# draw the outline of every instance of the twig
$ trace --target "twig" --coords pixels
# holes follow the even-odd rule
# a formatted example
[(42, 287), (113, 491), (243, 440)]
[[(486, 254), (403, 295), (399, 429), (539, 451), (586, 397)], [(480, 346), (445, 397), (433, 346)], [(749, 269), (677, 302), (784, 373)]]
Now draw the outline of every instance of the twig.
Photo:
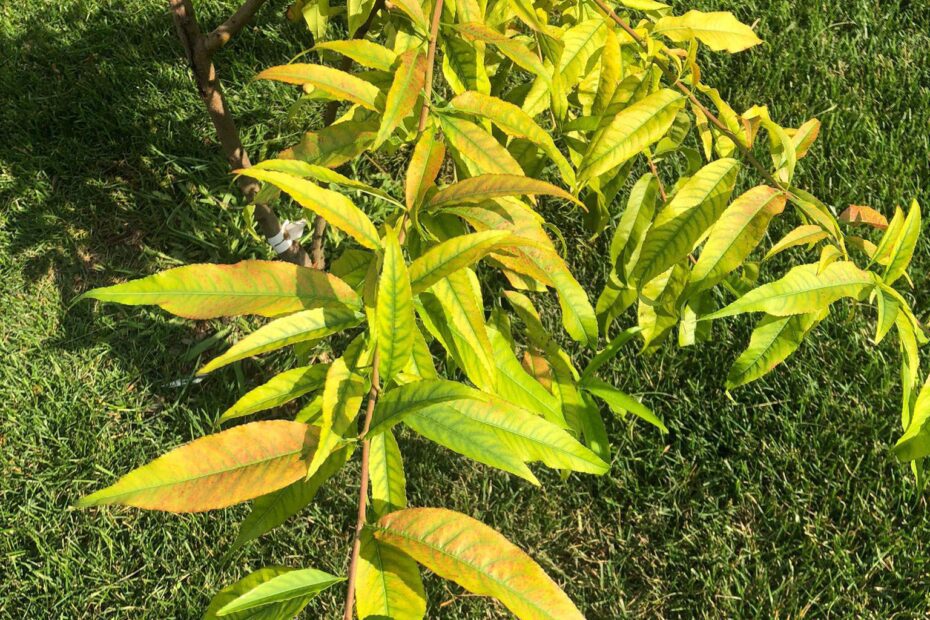
[(651, 172), (657, 181), (660, 194), (663, 203), (667, 201), (667, 196), (665, 188), (663, 183), (659, 175), (656, 165), (651, 156), (647, 154), (646, 156), (649, 168), (650, 168)]
[(267, 0), (246, 0), (235, 13), (219, 26), (206, 36), (205, 46), (209, 54), (213, 54), (222, 47), (234, 36), (243, 29), (266, 1)]
[[(347, 591), (343, 620), (352, 620), (358, 559), (360, 554), (361, 534), (365, 525), (367, 512), (370, 442), (366, 436), (370, 428), (370, 424), (380, 391), (380, 377), (379, 373), (380, 353), (376, 344), (372, 364), (372, 377), (366, 412), (362, 430), (359, 436), (362, 441), (362, 449), (357, 523), (356, 524), (348, 573)], [(442, 11), (443, 0), (437, 0), (432, 17), (425, 78), (426, 90), (418, 126), (418, 133), (422, 133), (426, 127), (432, 90), (432, 77), (437, 43), (439, 23)], [(402, 243), (408, 212), (405, 211), (398, 231)]]
[[(241, 142), (237, 128), (225, 100), (212, 59), (212, 53), (207, 44), (207, 37), (203, 35), (197, 21), (191, 0), (168, 0), (178, 36), (182, 44), (203, 101), (216, 131), (217, 138), (229, 164), (232, 169), (248, 168), (252, 164)], [(269, 206), (255, 203), (255, 217), (265, 237), (269, 238), (279, 234), (280, 222)], [(293, 240), (291, 247), (279, 257), (302, 266), (311, 266), (310, 259), (297, 240)], [(247, 201), (252, 203), (260, 188), (259, 182), (245, 176), (238, 176), (237, 185)], [(237, 15), (244, 10), (240, 8)], [(252, 13), (259, 7), (255, 6)]]

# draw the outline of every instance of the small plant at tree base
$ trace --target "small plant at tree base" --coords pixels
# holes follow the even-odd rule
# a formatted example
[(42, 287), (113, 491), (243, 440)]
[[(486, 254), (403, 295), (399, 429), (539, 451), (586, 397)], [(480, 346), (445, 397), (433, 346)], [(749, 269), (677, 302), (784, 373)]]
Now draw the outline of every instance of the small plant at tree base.
[[(240, 173), (264, 183), (263, 201), (283, 192), (345, 236), (329, 273), (279, 262), (251, 260), (234, 265), (191, 265), (85, 294), (90, 298), (127, 304), (152, 304), (193, 320), (251, 314), (272, 319), (202, 368), (199, 374), (295, 344), (304, 354), (323, 340), (346, 344), (332, 361), (289, 369), (243, 396), (219, 418), (223, 424), (307, 397), (295, 420), (251, 421), (185, 444), (80, 501), (85, 506), (114, 503), (173, 512), (205, 511), (254, 500), (233, 547), (255, 540), (305, 507), (331, 476), (360, 451), (358, 515), (345, 578), (310, 569), (263, 568), (217, 594), (205, 617), (292, 618), (324, 589), (347, 579), (345, 618), (423, 618), (428, 606), (417, 565), (503, 604), (519, 618), (579, 619), (581, 612), (533, 560), (485, 524), (443, 508), (408, 508), (401, 452), (395, 436), (403, 427), (460, 454), (539, 484), (528, 463), (539, 462), (564, 473), (606, 474), (610, 450), (599, 402), (618, 415), (633, 414), (666, 431), (660, 419), (637, 399), (598, 379), (597, 370), (637, 335), (648, 351), (676, 328), (682, 347), (707, 339), (714, 320), (749, 312), (764, 314), (747, 347), (728, 373), (728, 389), (756, 380), (786, 358), (841, 299), (867, 300), (878, 308), (877, 343), (895, 326), (902, 352), (904, 434), (894, 451), (923, 479), (922, 461), (930, 452), (930, 389), (915, 396), (924, 329), (894, 284), (904, 279), (921, 228), (918, 204), (887, 221), (870, 207), (851, 207), (838, 216), (820, 200), (792, 184), (795, 168), (818, 136), (818, 121), (783, 129), (760, 105), (738, 114), (702, 78), (696, 60), (700, 46), (737, 53), (761, 41), (730, 13), (671, 13), (666, 5), (650, 0), (621, 0), (622, 15), (602, 0), (532, 4), (526, 0), (395, 0), (389, 4), (348, 2), (349, 36), (363, 23), (371, 23), (366, 39), (318, 41), (315, 51), (347, 57), (363, 68), (353, 73), (322, 64), (297, 63), (265, 69), (258, 77), (300, 85), (309, 99), (350, 103), (336, 124), (307, 134), (295, 147)], [(592, 234), (601, 234), (619, 211), (608, 260), (609, 282), (594, 307), (547, 234), (545, 201), (560, 201), (582, 211)], [(401, 197), (334, 170), (365, 152), (410, 152)], [(580, 368), (545, 326), (531, 296), (551, 289), (558, 295), (563, 327), (571, 338), (594, 352), (602, 336), (608, 344)], [(819, 258), (759, 286), (760, 264), (785, 249), (820, 246)], [(770, 248), (761, 261), (751, 259), (770, 225), (790, 204), (801, 224)], [(331, 11), (327, 3), (303, 2), (295, 6), (322, 40)], [(638, 326), (607, 337), (615, 319), (637, 304)], [(844, 225), (884, 230), (877, 243), (844, 232)], [(743, 170), (762, 182), (735, 198), (731, 195)]]

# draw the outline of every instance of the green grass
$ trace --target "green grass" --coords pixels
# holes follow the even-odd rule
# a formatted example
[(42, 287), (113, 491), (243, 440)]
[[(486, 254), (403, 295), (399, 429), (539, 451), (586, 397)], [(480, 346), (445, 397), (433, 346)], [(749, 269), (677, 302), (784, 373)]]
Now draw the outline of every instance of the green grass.
[[(187, 388), (171, 387), (197, 365), (191, 349), (222, 325), (186, 323), (156, 311), (70, 303), (86, 288), (185, 262), (269, 256), (262, 244), (243, 233), (243, 215), (177, 46), (165, 3), (152, 0), (69, 0), (53, 3), (32, 0), (0, 7), (0, 394), (0, 618), (194, 618), (216, 589), (266, 562), (343, 571), (352, 522), (357, 464), (350, 465), (301, 517), (244, 550), (228, 567), (219, 565), (244, 509), (181, 517), (123, 509), (75, 510), (76, 498), (179, 443), (209, 432), (216, 414), (281, 362), (249, 363)], [(924, 617), (930, 607), (930, 528), (925, 497), (887, 450), (898, 434), (897, 354), (893, 340), (872, 348), (868, 319), (842, 310), (833, 316), (783, 369), (727, 398), (722, 389), (724, 371), (748, 339), (749, 321), (730, 320), (717, 326), (714, 342), (695, 349), (666, 348), (648, 358), (625, 356), (609, 367), (606, 378), (645, 397), (673, 429), (666, 441), (644, 426), (609, 421), (615, 452), (610, 476), (559, 478), (543, 471), (544, 490), (449, 455), (408, 434), (402, 437), (412, 504), (449, 506), (486, 521), (524, 547), (550, 571), (591, 619), (634, 617)], [(822, 137), (801, 167), (801, 183), (835, 206), (866, 203), (886, 212), (916, 196), (930, 204), (930, 7), (919, 1), (756, 0), (747, 2), (700, 2), (703, 7), (733, 8), (747, 22), (757, 18), (765, 48), (733, 57), (706, 57), (705, 74), (739, 109), (764, 102), (789, 126), (816, 114), (825, 122)], [(256, 159), (289, 142), (314, 120), (302, 114), (289, 120), (287, 91), (249, 81), (256, 69), (285, 61), (309, 44), (303, 30), (280, 19), (282, 3), (274, 3), (218, 60), (232, 106)], [(501, 609), (430, 577), (431, 618), (502, 618)], [(569, 221), (564, 225), (582, 282), (602, 281), (594, 256), (605, 251), (605, 240), (587, 244)], [(926, 319), (929, 249), (924, 243), (912, 271), (920, 315)], [(334, 618), (342, 592), (335, 588), (305, 616)], [(201, 8), (203, 22), (214, 23), (230, 8), (212, 0)]]

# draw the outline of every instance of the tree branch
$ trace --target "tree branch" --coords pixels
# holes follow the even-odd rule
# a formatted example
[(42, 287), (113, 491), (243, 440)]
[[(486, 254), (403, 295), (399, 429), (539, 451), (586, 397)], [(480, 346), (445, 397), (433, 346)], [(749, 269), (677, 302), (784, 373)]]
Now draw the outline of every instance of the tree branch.
[(205, 45), (208, 52), (211, 56), (247, 25), (266, 0), (246, 0), (235, 13), (219, 26), (206, 36)]
[[(191, 0), (168, 0), (177, 32), (193, 74), (201, 97), (214, 126), (219, 143), (228, 163), (232, 169), (249, 168), (251, 162), (241, 142), (237, 128), (226, 104), (212, 59), (212, 54), (205, 43), (207, 39), (202, 33), (196, 18)], [(276, 236), (280, 230), (280, 222), (269, 206), (255, 203), (255, 217), (265, 238)], [(279, 256), (283, 259), (304, 266), (311, 266), (310, 259), (297, 240), (293, 240), (291, 247)], [(246, 200), (252, 203), (260, 188), (259, 182), (241, 175), (236, 182)]]

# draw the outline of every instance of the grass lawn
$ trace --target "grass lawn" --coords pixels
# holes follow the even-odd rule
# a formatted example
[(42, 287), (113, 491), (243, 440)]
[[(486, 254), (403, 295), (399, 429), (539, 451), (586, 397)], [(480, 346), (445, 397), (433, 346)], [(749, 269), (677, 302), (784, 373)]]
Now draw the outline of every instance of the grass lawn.
[[(157, 311), (71, 302), (82, 290), (182, 263), (268, 256), (268, 248), (244, 233), (242, 210), (177, 46), (166, 2), (156, 0), (27, 0), (0, 4), (0, 434), (0, 618), (197, 618), (217, 588), (266, 563), (344, 571), (354, 512), (357, 462), (346, 468), (304, 514), (220, 565), (244, 509), (184, 517), (122, 509), (75, 510), (74, 500), (173, 446), (209, 432), (217, 413), (284, 363), (276, 358), (250, 362), (184, 389), (172, 383), (189, 376), (200, 358), (244, 327), (238, 323), (190, 324)], [(605, 377), (646, 399), (673, 430), (665, 440), (644, 425), (609, 420), (614, 450), (611, 473), (601, 478), (574, 476), (567, 482), (543, 471), (543, 490), (452, 455), (411, 435), (401, 436), (413, 505), (443, 505), (472, 515), (503, 531), (542, 563), (591, 619), (654, 617), (925, 617), (930, 609), (930, 520), (926, 498), (887, 450), (900, 432), (897, 345), (893, 337), (876, 348), (869, 343), (873, 317), (843, 310), (834, 314), (783, 368), (728, 398), (722, 388), (725, 370), (749, 339), (749, 319), (719, 322), (713, 342), (691, 350), (668, 346), (651, 357), (621, 356)], [(731, 9), (756, 26), (766, 46), (736, 57), (705, 57), (705, 74), (738, 109), (765, 102), (787, 126), (817, 115), (825, 123), (814, 153), (801, 163), (799, 183), (834, 205), (868, 204), (887, 213), (916, 197), (930, 207), (930, 5), (923, 0), (720, 0), (673, 4)], [(289, 90), (249, 80), (259, 68), (284, 62), (309, 44), (304, 29), (280, 19), (285, 3), (274, 1), (217, 61), (245, 140), (256, 160), (292, 141), (312, 122), (312, 110), (288, 119)], [(498, 618), (503, 610), (430, 576), (431, 618)], [(591, 257), (606, 250), (606, 239), (589, 243), (570, 224), (565, 228), (580, 282), (602, 282), (604, 275)], [(928, 318), (930, 247), (923, 245), (911, 270), (919, 315)], [(335, 618), (343, 592), (336, 587), (304, 613), (307, 618)], [(204, 24), (217, 23), (234, 2), (196, 1)]]

